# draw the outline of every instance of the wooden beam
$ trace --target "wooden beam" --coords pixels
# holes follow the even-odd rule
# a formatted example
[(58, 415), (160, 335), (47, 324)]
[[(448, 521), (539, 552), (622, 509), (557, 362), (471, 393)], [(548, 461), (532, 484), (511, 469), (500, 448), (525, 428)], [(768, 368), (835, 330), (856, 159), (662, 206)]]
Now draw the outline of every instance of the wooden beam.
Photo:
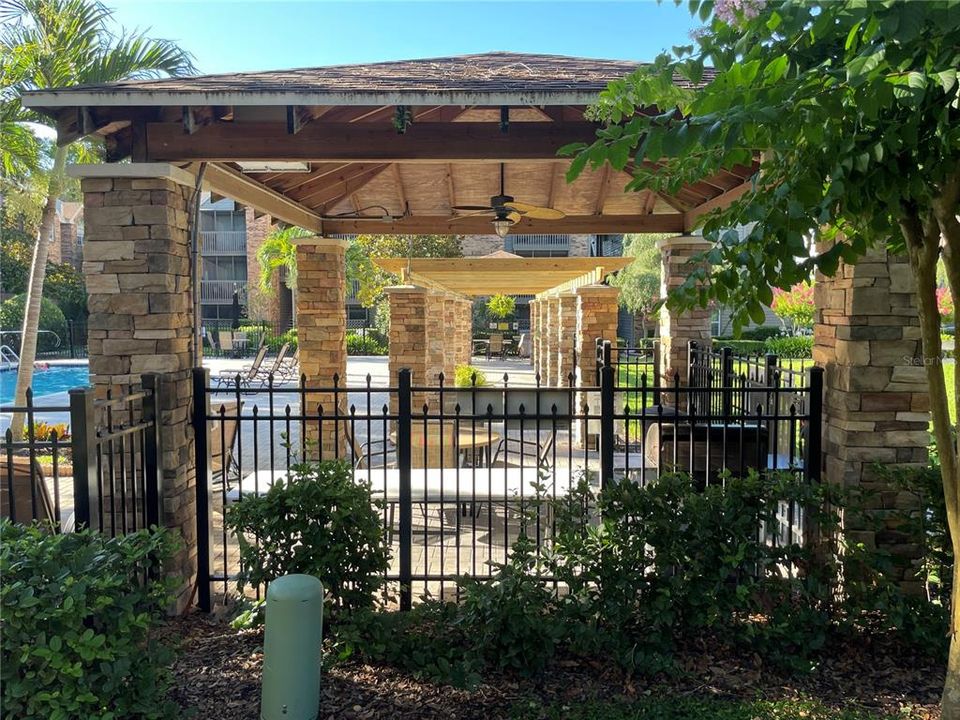
[(253, 179), (231, 168), (209, 163), (206, 168), (204, 179), (204, 188), (232, 198), (241, 203), (263, 211), (275, 218), (317, 233), (322, 232), (322, 223), (319, 215), (312, 210), (270, 189)]
[(745, 182), (710, 200), (684, 213), (683, 218), (683, 231), (686, 232), (695, 229), (699, 224), (700, 218), (713, 210), (727, 207), (753, 188), (753, 182)]
[(219, 123), (202, 128), (192, 135), (184, 135), (180, 126), (167, 123), (148, 123), (146, 129), (150, 160), (183, 161), (199, 160), (215, 162), (274, 160), (326, 162), (350, 161), (409, 162), (496, 162), (518, 160), (557, 160), (557, 149), (571, 142), (593, 142), (597, 125), (590, 123), (514, 123), (509, 133), (501, 133), (497, 123), (413, 123), (402, 136), (391, 125), (375, 123), (335, 123), (317, 122), (305, 127), (295, 136), (289, 135), (283, 123)]
[[(534, 220), (525, 218), (511, 228), (511, 234), (613, 234), (629, 232), (683, 232), (683, 216), (679, 214), (664, 215), (645, 215), (569, 216), (560, 220)], [(490, 218), (482, 216), (466, 217), (456, 220), (443, 216), (410, 216), (388, 221), (347, 219), (323, 220), (323, 231), (327, 233), (361, 234), (490, 234), (492, 230)]]

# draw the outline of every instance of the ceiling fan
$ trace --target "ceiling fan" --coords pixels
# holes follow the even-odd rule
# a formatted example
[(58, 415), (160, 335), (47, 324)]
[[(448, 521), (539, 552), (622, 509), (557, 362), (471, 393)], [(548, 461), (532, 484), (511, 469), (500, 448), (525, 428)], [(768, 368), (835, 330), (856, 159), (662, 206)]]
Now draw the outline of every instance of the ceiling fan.
[(486, 206), (463, 205), (453, 206), (453, 211), (468, 211), (470, 214), (457, 216), (453, 220), (493, 213), (494, 217), (492, 224), (497, 235), (502, 238), (507, 236), (511, 227), (525, 217), (544, 220), (557, 220), (565, 217), (565, 213), (557, 209), (529, 204), (515, 201), (513, 197), (505, 194), (504, 185), (505, 165), (500, 163), (500, 194), (490, 197), (490, 205)]

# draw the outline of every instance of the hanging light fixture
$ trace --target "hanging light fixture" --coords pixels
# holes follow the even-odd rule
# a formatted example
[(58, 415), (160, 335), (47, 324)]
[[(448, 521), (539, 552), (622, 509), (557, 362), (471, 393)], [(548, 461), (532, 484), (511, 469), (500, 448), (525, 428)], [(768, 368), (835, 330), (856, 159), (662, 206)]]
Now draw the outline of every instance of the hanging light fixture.
[(504, 218), (498, 217), (492, 221), (493, 226), (496, 233), (500, 238), (505, 238), (509, 233), (514, 223), (514, 221), (508, 218)]

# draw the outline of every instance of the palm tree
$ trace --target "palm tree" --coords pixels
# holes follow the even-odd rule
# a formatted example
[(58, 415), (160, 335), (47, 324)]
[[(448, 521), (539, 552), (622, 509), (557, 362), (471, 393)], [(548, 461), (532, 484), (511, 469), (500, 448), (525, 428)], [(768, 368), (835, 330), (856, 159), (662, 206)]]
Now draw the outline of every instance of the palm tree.
[[(32, 115), (23, 108), (19, 98), (24, 91), (79, 85), (93, 85), (122, 80), (150, 78), (191, 73), (194, 69), (191, 55), (169, 41), (148, 38), (138, 33), (117, 32), (109, 27), (112, 14), (103, 4), (89, 0), (0, 0), (0, 19), (4, 24), (0, 37), (0, 54), (4, 59), (0, 118), (18, 126), (23, 120), (52, 124), (49, 118)], [(69, 146), (59, 144), (54, 152), (28, 286), (15, 398), (15, 404), (23, 406), (32, 378), (36, 349), (40, 306), (49, 247), (54, 238), (57, 200), (62, 190)], [(15, 437), (21, 437), (24, 417), (18, 413), (12, 417), (11, 428)], [(18, 155), (9, 152), (9, 158), (0, 155), (0, 162), (16, 167)], [(82, 155), (84, 149), (94, 150), (88, 143), (72, 150)]]
[(268, 294), (273, 293), (273, 279), (276, 272), (286, 269), (286, 286), (292, 290), (296, 288), (297, 277), (296, 247), (294, 240), (298, 238), (311, 236), (315, 234), (296, 226), (290, 226), (285, 228), (275, 230), (265, 238), (255, 254), (260, 270), (258, 284), (261, 291)]

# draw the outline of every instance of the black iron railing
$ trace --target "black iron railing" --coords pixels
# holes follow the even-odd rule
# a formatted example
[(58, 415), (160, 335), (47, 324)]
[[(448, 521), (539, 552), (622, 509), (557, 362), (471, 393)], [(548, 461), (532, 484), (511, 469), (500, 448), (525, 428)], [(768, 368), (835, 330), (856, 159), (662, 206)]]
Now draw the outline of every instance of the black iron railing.
[(23, 413), (25, 418), (23, 439), (15, 440), (9, 427), (4, 434), (0, 466), (0, 515), (21, 522), (37, 521), (63, 533), (83, 526), (115, 537), (160, 523), (159, 468), (159, 443), (156, 400), (161, 376), (146, 374), (142, 378), (143, 389), (120, 397), (95, 400), (92, 388), (80, 388), (69, 391), (69, 406), (35, 405), (31, 390), (27, 393), (25, 405), (0, 407), (3, 413)]
[[(654, 384), (620, 388), (612, 348), (606, 347), (597, 387), (548, 387), (513, 385), (507, 377), (501, 387), (455, 388), (442, 381), (432, 386), (415, 385), (408, 370), (401, 370), (395, 386), (344, 386), (337, 377), (330, 386), (268, 383), (265, 388), (214, 387), (204, 369), (195, 370), (195, 427), (197, 439), (198, 487), (200, 571), (210, 582), (201, 584), (200, 607), (211, 608), (215, 595), (233, 593), (238, 544), (222, 526), (222, 516), (230, 504), (267, 491), (277, 479), (287, 478), (299, 458), (343, 459), (382, 505), (383, 533), (393, 557), (385, 579), (405, 609), (420, 595), (449, 596), (461, 575), (485, 576), (494, 572), (492, 563), (504, 561), (525, 517), (544, 500), (560, 499), (583, 478), (598, 489), (622, 482), (648, 483), (671, 471), (687, 472), (702, 486), (749, 472), (785, 471), (805, 480), (819, 479), (820, 373), (812, 370), (804, 385), (764, 388), (775, 399), (754, 413), (743, 404), (721, 413), (700, 412), (695, 388)], [(804, 537), (802, 507), (783, 506), (780, 527), (762, 530), (771, 542), (796, 542)], [(541, 511), (525, 529), (542, 551), (551, 543), (553, 520), (548, 511)]]

